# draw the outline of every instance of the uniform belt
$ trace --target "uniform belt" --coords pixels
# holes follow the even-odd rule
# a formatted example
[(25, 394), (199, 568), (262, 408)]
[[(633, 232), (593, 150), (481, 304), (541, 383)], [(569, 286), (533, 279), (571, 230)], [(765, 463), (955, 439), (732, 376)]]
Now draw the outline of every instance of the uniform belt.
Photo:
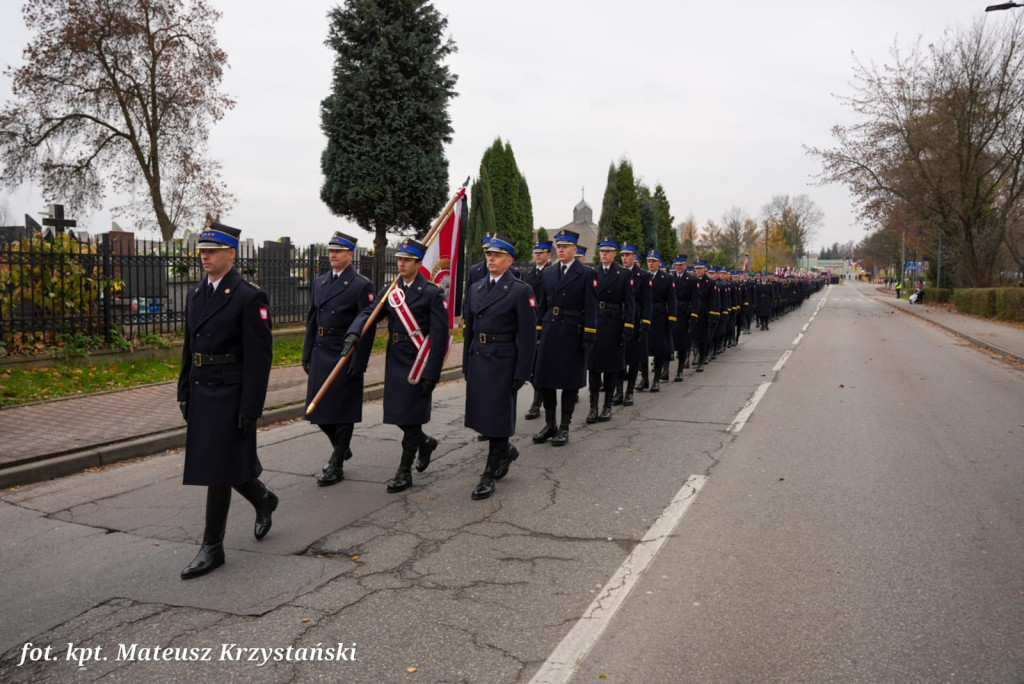
[(240, 361), (239, 355), (233, 353), (225, 354), (209, 354), (193, 353), (193, 364), (196, 368), (208, 365), (219, 365), (235, 363)]
[(392, 332), (389, 340), (393, 343), (406, 342), (411, 341), (410, 335), (403, 333)]
[(600, 309), (621, 309), (622, 307), (621, 303), (616, 303), (603, 301), (599, 301), (598, 305)]
[(345, 336), (347, 331), (346, 329), (337, 328), (319, 327), (318, 330), (318, 336)]
[(550, 310), (553, 316), (579, 317), (583, 317), (583, 312), (576, 310), (570, 310), (558, 307), (554, 307)]
[(517, 334), (493, 334), (479, 333), (473, 337), (478, 342), (483, 343), (481, 344), (504, 342), (512, 342), (517, 340)]

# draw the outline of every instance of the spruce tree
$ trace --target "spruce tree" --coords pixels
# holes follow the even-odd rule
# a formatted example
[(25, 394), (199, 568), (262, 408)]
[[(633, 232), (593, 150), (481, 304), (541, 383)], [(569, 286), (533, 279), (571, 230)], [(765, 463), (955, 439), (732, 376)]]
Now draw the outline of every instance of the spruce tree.
[[(643, 234), (643, 240), (640, 246), (645, 255), (651, 250), (660, 251), (658, 239), (658, 230), (656, 208), (650, 190), (645, 185), (641, 184), (637, 186)], [(668, 258), (664, 253), (663, 257)]]
[(448, 21), (426, 0), (348, 0), (328, 13), (330, 24), (327, 45), (336, 52), (331, 93), (321, 102), (321, 125), (328, 142), (320, 160), (324, 179), (320, 197), (334, 214), (348, 217), (374, 236), (375, 257), (372, 277), (377, 286), (382, 283), (388, 232), (424, 234), (449, 198), (448, 165), (443, 145), (451, 141), (452, 127), (447, 105), (454, 96), (456, 79), (443, 62), (457, 47), (443, 36)]
[(618, 202), (617, 181), (617, 169), (615, 163), (611, 162), (609, 169), (602, 205), (601, 214), (598, 223), (600, 236), (612, 235), (613, 231), (614, 216)]
[[(628, 160), (624, 159), (619, 162), (616, 172), (616, 188), (617, 202), (612, 222), (611, 232), (606, 236), (616, 240), (620, 243), (638, 244), (644, 239), (643, 226), (641, 218), (641, 206), (632, 166)], [(601, 234), (602, 239), (607, 235)]]
[(467, 251), (470, 255), (475, 254), (481, 244), (484, 235), (494, 233), (496, 229), (490, 184), (487, 170), (483, 166), (480, 170), (480, 175), (472, 185), (470, 191), (470, 208), (465, 241)]
[(679, 252), (679, 241), (673, 225), (674, 218), (671, 214), (668, 200), (662, 185), (658, 183), (655, 188), (653, 199), (657, 220), (658, 244), (665, 258), (670, 260)]
[(481, 177), (485, 169), (489, 178), (490, 196), (493, 209), (493, 229), (503, 233), (521, 244), (527, 244), (532, 240), (533, 228), (532, 204), (526, 179), (519, 171), (510, 143), (503, 143), (499, 136), (484, 153), (481, 162)]

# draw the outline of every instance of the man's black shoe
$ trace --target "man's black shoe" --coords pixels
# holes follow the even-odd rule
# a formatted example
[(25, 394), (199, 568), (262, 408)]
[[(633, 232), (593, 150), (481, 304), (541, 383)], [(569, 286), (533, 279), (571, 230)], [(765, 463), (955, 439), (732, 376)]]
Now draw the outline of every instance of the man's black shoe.
[(254, 528), (254, 535), (257, 540), (262, 540), (270, 530), (272, 526), (272, 513), (277, 509), (279, 502), (279, 498), (267, 488), (262, 503), (258, 508)]
[(624, 395), (623, 402), (623, 406), (630, 406), (634, 405), (634, 397), (633, 393), (628, 393)]
[(598, 417), (598, 422), (607, 422), (611, 420), (611, 416), (612, 414), (610, 405), (605, 405), (602, 410)]
[(540, 407), (537, 405), (531, 405), (530, 407), (524, 416), (526, 420), (531, 420), (536, 419), (540, 417)]
[(481, 500), (490, 497), (495, 491), (495, 477), (486, 474), (482, 476), (480, 481), (471, 494), (471, 498), (474, 500)]

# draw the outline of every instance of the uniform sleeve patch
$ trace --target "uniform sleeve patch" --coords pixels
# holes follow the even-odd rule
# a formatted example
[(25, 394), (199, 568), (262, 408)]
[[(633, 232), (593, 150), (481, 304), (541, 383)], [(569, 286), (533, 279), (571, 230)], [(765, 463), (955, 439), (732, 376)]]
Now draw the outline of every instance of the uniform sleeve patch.
[(442, 300), (442, 305), (445, 310), (449, 309), (448, 308), (448, 304), (447, 300)]
[(630, 286), (633, 287), (635, 283), (633, 278), (631, 278), (630, 281)]
[(594, 279), (593, 280), (593, 285), (596, 289), (598, 286), (598, 282), (596, 278)]
[(267, 307), (259, 307), (259, 313), (260, 319), (265, 321), (269, 319), (269, 312)]
[(375, 296), (373, 292), (371, 292), (368, 294), (368, 298), (370, 302), (373, 302), (375, 298)]
[(530, 297), (528, 301), (531, 308), (535, 308), (536, 306), (536, 301), (534, 297)]

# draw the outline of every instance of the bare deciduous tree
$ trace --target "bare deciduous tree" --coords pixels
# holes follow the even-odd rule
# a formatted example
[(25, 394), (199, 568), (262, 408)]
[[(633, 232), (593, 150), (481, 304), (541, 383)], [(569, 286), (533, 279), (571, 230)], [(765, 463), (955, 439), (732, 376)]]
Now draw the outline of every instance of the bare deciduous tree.
[(0, 113), (0, 182), (12, 186), (28, 180), (38, 182), (45, 197), (58, 198), (78, 211), (100, 207), (108, 189), (141, 198), (110, 211), (159, 227), (164, 239), (170, 239), (178, 227), (199, 220), (205, 212), (219, 213), (228, 209), (233, 199), (219, 179), (219, 164), (204, 157), (210, 127), (235, 103), (217, 90), (228, 58), (217, 45), (214, 26), (220, 15), (203, 0), (26, 0), (21, 11), (33, 38), (23, 52), (25, 64), (15, 69), (8, 67), (14, 98)]
[(832, 128), (836, 144), (832, 149), (807, 148), (822, 161), (821, 182), (845, 184), (856, 197), (862, 218), (907, 233), (908, 224), (894, 225), (894, 217), (905, 217), (917, 224), (912, 231), (922, 240), (941, 230), (959, 283), (970, 286), (992, 285), (1008, 253), (1016, 259), (1020, 269), (1024, 264), (1017, 233), (1024, 225), (1024, 62), (1024, 19), (1019, 16), (997, 26), (979, 21), (968, 28), (948, 31), (941, 40), (924, 48), (919, 44), (904, 56), (894, 45), (891, 65), (855, 64), (856, 94), (840, 99), (860, 118), (856, 124)]

